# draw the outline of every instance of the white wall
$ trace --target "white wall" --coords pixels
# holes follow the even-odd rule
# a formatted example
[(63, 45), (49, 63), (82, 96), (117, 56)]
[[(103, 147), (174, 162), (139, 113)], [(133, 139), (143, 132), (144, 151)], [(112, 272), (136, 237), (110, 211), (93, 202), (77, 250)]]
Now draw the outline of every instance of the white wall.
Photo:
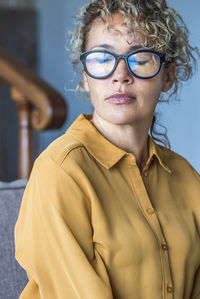
[[(86, 113), (91, 112), (91, 105), (83, 102), (76, 98), (73, 92), (69, 91), (65, 91), (65, 87), (69, 89), (75, 88), (78, 78), (74, 79), (74, 72), (68, 60), (68, 55), (64, 47), (66, 39), (66, 29), (73, 29), (73, 16), (86, 0), (61, 0), (57, 1), (53, 0), (44, 0), (39, 1), (40, 21), (40, 73), (45, 79), (56, 87), (67, 99), (69, 110), (69, 114), (68, 119), (63, 129), (54, 133), (43, 133), (41, 139), (41, 149), (45, 148), (50, 142), (63, 132), (81, 111)], [(186, 157), (195, 168), (200, 172), (200, 163), (199, 159), (200, 147), (200, 136), (199, 132), (200, 126), (200, 94), (199, 90), (200, 84), (200, 64), (199, 67), (199, 72), (194, 76), (190, 82), (185, 83), (180, 97), (180, 103), (162, 104), (159, 109), (162, 112), (161, 123), (166, 125), (168, 129), (168, 135), (172, 145), (172, 149)], [(194, 0), (189, 1), (183, 0), (168, 0), (168, 3), (178, 10), (188, 26), (191, 33), (191, 42), (195, 45), (200, 46), (199, 14), (200, 10), (200, 0)]]

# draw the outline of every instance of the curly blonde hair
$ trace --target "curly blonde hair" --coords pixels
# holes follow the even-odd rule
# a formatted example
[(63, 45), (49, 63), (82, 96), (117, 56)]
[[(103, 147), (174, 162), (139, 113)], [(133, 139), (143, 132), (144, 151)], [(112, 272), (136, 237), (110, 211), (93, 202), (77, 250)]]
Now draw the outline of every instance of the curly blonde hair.
[[(93, 0), (88, 3), (81, 9), (77, 19), (76, 27), (71, 39), (71, 60), (74, 65), (77, 65), (80, 61), (80, 54), (86, 50), (88, 35), (93, 24), (93, 22), (99, 19), (103, 21), (109, 30), (109, 16), (115, 13), (121, 13), (124, 17), (124, 21), (123, 25), (126, 26), (128, 33), (139, 33), (142, 38), (142, 46), (145, 48), (152, 48), (157, 51), (166, 54), (176, 64), (176, 74), (174, 83), (169, 98), (173, 95), (176, 96), (179, 87), (183, 81), (186, 81), (191, 78), (196, 67), (196, 60), (195, 56), (200, 57), (199, 51), (196, 47), (192, 47), (189, 43), (189, 31), (181, 16), (172, 8), (167, 5), (166, 0)], [(159, 136), (161, 134), (155, 131), (155, 115), (154, 117), (150, 131), (154, 139), (163, 143), (167, 146), (169, 143), (165, 134), (163, 133), (165, 141), (155, 137), (153, 133)], [(83, 81), (79, 83), (77, 88), (84, 92)]]

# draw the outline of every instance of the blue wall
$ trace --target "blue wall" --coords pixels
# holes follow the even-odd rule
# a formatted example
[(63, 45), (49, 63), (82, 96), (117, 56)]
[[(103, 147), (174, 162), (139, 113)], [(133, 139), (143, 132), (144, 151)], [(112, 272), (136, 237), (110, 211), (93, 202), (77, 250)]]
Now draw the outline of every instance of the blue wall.
[[(181, 154), (200, 172), (200, 61), (198, 61), (198, 70), (191, 80), (185, 83), (180, 95), (180, 101), (175, 103), (163, 104), (161, 109), (162, 113), (162, 122), (168, 127), (168, 135), (171, 141), (172, 149)], [(188, 27), (190, 34), (190, 40), (192, 44), (198, 46), (200, 49), (200, 38), (199, 21), (200, 1), (198, 0), (187, 1), (175, 0), (169, 0), (168, 3), (176, 9), (180, 13)]]
[[(57, 1), (51, 0), (43, 0), (39, 5), (40, 50), (39, 55), (40, 63), (40, 67), (39, 71), (41, 76), (58, 89), (67, 99), (69, 110), (68, 120), (62, 130), (56, 131), (52, 133), (48, 132), (41, 134), (40, 142), (41, 140), (40, 150), (44, 149), (51, 141), (64, 132), (74, 119), (81, 113), (90, 113), (92, 109), (89, 103), (84, 102), (76, 98), (75, 93), (68, 89), (74, 89), (79, 79), (75, 77), (71, 64), (68, 59), (68, 54), (65, 49), (66, 37), (67, 30), (72, 30), (73, 26), (73, 17), (78, 9), (86, 2), (83, 0), (72, 0), (74, 1), (62, 0)], [(199, 152), (200, 154), (200, 136), (199, 132), (200, 126), (200, 97), (199, 93), (200, 81), (200, 64), (199, 66), (199, 72), (194, 76), (190, 82), (184, 84), (180, 97), (180, 102), (165, 104), (161, 104), (158, 110), (162, 113), (160, 120), (161, 123), (167, 126), (168, 130), (168, 136), (171, 143), (172, 149), (186, 157), (195, 168), (200, 172)], [(189, 1), (175, 0), (168, 0), (168, 3), (178, 10), (188, 26), (191, 33), (191, 42), (200, 48), (200, 37), (199, 22), (200, 0)]]
[(42, 150), (53, 140), (62, 133), (64, 133), (67, 128), (80, 113), (92, 113), (92, 108), (89, 102), (83, 101), (77, 99), (73, 90), (79, 81), (79, 77), (75, 76), (71, 63), (69, 61), (68, 53), (65, 48), (67, 45), (67, 40), (69, 40), (67, 32), (73, 29), (73, 18), (76, 13), (78, 8), (84, 4), (84, 1), (80, 0), (67, 1), (63, 0), (56, 1), (52, 0), (39, 1), (39, 26), (40, 30), (39, 43), (39, 71), (41, 76), (59, 90), (67, 100), (69, 112), (68, 113), (68, 119), (62, 129), (58, 131), (41, 133), (40, 144), (40, 150)]

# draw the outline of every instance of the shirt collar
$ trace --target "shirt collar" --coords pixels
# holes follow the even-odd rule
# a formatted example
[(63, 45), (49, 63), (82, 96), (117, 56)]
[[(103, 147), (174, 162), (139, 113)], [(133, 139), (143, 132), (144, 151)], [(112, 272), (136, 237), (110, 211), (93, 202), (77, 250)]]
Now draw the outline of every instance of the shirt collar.
[[(114, 145), (103, 136), (98, 131), (91, 122), (92, 116), (93, 115), (81, 114), (72, 124), (67, 131), (70, 134), (82, 143), (89, 153), (102, 165), (106, 168), (109, 169), (122, 159), (128, 153)], [(153, 156), (156, 156), (161, 166), (167, 171), (171, 173), (171, 171), (166, 164), (166, 153), (163, 148), (156, 144), (150, 136), (149, 139), (149, 150), (150, 154), (147, 163), (146, 168), (150, 165)]]
[(169, 157), (169, 150), (166, 148), (155, 143), (153, 139), (149, 136), (149, 158), (147, 162), (147, 166), (150, 160), (151, 161), (154, 156), (158, 159), (159, 163), (167, 172), (171, 174), (172, 172), (172, 170), (168, 167), (167, 162), (167, 161)]

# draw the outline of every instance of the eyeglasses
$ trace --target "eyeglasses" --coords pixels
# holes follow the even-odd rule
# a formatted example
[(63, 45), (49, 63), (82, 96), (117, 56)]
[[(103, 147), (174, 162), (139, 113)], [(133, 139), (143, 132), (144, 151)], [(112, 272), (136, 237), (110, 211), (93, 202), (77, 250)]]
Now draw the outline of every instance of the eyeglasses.
[(155, 77), (159, 72), (163, 62), (171, 62), (170, 58), (164, 54), (155, 51), (143, 49), (138, 50), (134, 51), (125, 55), (119, 55), (115, 53), (105, 50), (94, 50), (85, 52), (80, 55), (80, 59), (83, 64), (85, 72), (91, 77), (97, 79), (104, 79), (109, 77), (115, 70), (120, 59), (124, 59), (127, 67), (131, 74), (136, 77), (142, 79), (149, 79)]

